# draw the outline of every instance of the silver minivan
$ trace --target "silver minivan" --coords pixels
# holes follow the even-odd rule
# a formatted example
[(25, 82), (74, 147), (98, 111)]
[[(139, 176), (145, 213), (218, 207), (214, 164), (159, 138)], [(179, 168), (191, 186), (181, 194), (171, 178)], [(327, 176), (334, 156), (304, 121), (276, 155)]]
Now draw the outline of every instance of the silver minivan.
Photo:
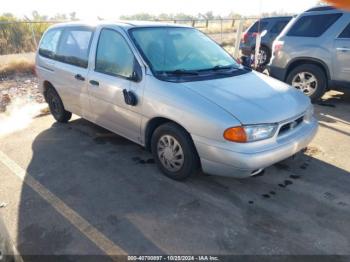
[(36, 58), (36, 68), (41, 90), (55, 119), (60, 122), (68, 122), (73, 113), (139, 144), (151, 151), (157, 164), (163, 173), (173, 179), (183, 179), (200, 170), (210, 174), (237, 177), (249, 177), (257, 174), (267, 167), (293, 155), (308, 145), (316, 133), (318, 125), (313, 115), (313, 108), (308, 97), (288, 85), (239, 65), (232, 57), (217, 44), (198, 30), (184, 26), (144, 22), (127, 22), (115, 23), (99, 22), (94, 24), (76, 23), (59, 24), (49, 28), (41, 40)]

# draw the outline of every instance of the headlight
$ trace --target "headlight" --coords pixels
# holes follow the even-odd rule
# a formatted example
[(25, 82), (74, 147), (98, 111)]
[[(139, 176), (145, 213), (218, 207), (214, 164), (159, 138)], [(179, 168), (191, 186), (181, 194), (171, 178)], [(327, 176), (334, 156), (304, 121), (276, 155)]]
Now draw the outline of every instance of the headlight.
[(305, 114), (304, 119), (306, 121), (311, 121), (314, 114), (314, 107), (311, 103), (307, 110)]
[(277, 128), (277, 124), (263, 124), (259, 125), (250, 125), (227, 128), (224, 133), (224, 138), (227, 140), (235, 142), (243, 143), (256, 141), (266, 139), (272, 137), (275, 133)]

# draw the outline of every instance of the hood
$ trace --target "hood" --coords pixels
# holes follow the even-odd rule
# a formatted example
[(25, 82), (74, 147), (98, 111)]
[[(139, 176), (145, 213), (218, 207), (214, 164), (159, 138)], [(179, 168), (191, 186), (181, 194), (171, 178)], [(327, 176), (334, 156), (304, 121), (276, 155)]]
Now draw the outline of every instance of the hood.
[(254, 71), (249, 73), (237, 76), (206, 81), (187, 82), (182, 84), (186, 87), (216, 104), (231, 114), (243, 124), (275, 123), (283, 121), (296, 116), (304, 112), (308, 107), (310, 103), (310, 99), (299, 91), (280, 81)]

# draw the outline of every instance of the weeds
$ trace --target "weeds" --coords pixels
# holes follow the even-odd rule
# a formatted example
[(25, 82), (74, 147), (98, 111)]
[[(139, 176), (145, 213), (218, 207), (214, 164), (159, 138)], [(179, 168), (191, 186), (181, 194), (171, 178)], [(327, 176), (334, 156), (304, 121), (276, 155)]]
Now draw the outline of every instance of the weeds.
[(16, 58), (5, 64), (1, 65), (0, 66), (0, 76), (1, 78), (5, 78), (16, 74), (34, 74), (35, 72), (35, 68), (34, 61), (24, 58)]

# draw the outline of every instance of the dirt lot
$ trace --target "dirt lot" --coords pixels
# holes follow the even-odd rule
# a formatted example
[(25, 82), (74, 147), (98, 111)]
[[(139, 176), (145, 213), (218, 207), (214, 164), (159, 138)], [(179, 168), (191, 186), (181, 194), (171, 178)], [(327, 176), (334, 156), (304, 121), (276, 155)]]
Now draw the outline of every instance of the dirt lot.
[(307, 150), (292, 159), (288, 159), (267, 169), (264, 175), (242, 180), (200, 174), (184, 182), (175, 182), (163, 176), (155, 166), (151, 155), (141, 147), (80, 118), (76, 117), (67, 124), (57, 124), (49, 114), (36, 117), (18, 130), (0, 136), (0, 214), (19, 253), (23, 255), (34, 254), (251, 254), (350, 254), (350, 160), (350, 90), (346, 93), (334, 91), (328, 93), (321, 104), (315, 106), (316, 115), (320, 122), (320, 129), (317, 136)]

